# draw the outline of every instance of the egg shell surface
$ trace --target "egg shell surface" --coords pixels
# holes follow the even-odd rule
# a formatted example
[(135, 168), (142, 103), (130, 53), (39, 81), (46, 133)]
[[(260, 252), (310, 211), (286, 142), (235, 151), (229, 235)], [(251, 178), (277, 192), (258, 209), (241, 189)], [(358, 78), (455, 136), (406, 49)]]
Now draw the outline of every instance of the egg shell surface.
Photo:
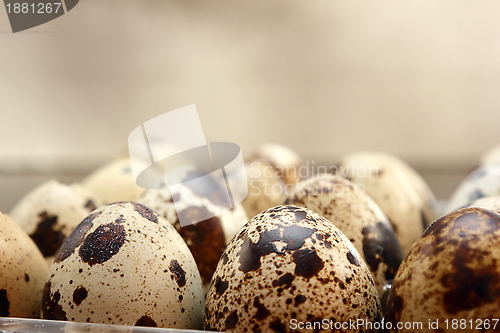
[[(203, 189), (196, 188), (181, 183), (174, 188), (148, 189), (137, 201), (154, 210), (176, 228), (190, 249), (198, 266), (203, 282), (207, 288), (221, 255), (230, 240), (248, 220), (245, 210), (241, 204), (230, 209), (222, 207), (218, 198), (219, 189), (213, 188), (215, 183), (207, 183)], [(179, 220), (179, 215), (186, 221), (192, 223), (181, 227)], [(208, 215), (213, 216), (200, 222), (200, 217)], [(174, 196), (176, 201), (174, 204)]]
[(43, 288), (47, 274), (48, 268), (42, 255), (36, 245), (26, 232), (21, 229), (10, 217), (0, 212), (0, 317), (9, 317), (36, 318), (40, 318), (40, 305)]
[(204, 297), (200, 276), (192, 255), (177, 231), (166, 221), (152, 210), (140, 204), (131, 202), (120, 202), (101, 207), (84, 219), (67, 239), (54, 258), (44, 290), (42, 308), (43, 318), (48, 319), (111, 324), (178, 328), (201, 328)]
[(366, 192), (377, 204), (389, 219), (400, 242), (402, 250), (406, 254), (413, 243), (421, 234), (426, 227), (434, 220), (435, 216), (431, 209), (431, 205), (418, 189), (419, 187), (415, 185), (415, 175), (411, 176), (406, 169), (401, 167), (401, 161), (393, 156), (382, 152), (361, 152), (346, 155), (341, 158), (339, 163), (331, 172), (342, 176), (356, 184), (363, 186)]
[(9, 214), (13, 220), (21, 226), (30, 236), (35, 242), (45, 257), (52, 257), (62, 244), (66, 236), (89, 214), (100, 205), (100, 200), (92, 193), (78, 183), (67, 183), (57, 180), (51, 180), (39, 186), (24, 196), (14, 207)]
[[(500, 232), (500, 216), (486, 209), (469, 207), (461, 209), (444, 216), (433, 223), (414, 244), (409, 253), (402, 263), (393, 282), (387, 305), (386, 321), (394, 324), (398, 322), (421, 322), (427, 325), (428, 321), (439, 321), (440, 332), (456, 332), (450, 321), (454, 319), (473, 323), (472, 327), (468, 324), (466, 332), (481, 332), (476, 328), (477, 320), (499, 318), (500, 314), (500, 250), (499, 246)], [(404, 332), (418, 332), (422, 330), (410, 329)], [(448, 318), (449, 322), (448, 328), (444, 323)]]
[(364, 193), (362, 187), (356, 187), (353, 183), (342, 177), (326, 174), (310, 178), (299, 183), (294, 192), (289, 195), (285, 203), (308, 208), (318, 213), (330, 221), (345, 234), (363, 257), (368, 266), (375, 281), (378, 292), (381, 296), (386, 281), (393, 279), (403, 258), (403, 254), (399, 242), (387, 217), (370, 197)]
[[(250, 330), (261, 332), (268, 332), (272, 331), (285, 332), (293, 331), (289, 321), (308, 322), (321, 320), (346, 322), (350, 320), (365, 319), (369, 321), (376, 321), (380, 319), (381, 313), (380, 300), (372, 277), (362, 258), (349, 240), (331, 222), (309, 209), (288, 205), (282, 205), (266, 210), (249, 221), (231, 241), (220, 260), (207, 295), (205, 313), (205, 329), (218, 331), (243, 332)], [(302, 330), (307, 333), (314, 330)]]
[(486, 197), (500, 195), (500, 164), (492, 164), (490, 165), (484, 165), (479, 167), (474, 170), (463, 179), (453, 193), (446, 207), (446, 212), (451, 212), (458, 209), (466, 207), (476, 200)]
[(248, 154), (245, 160), (250, 164), (257, 161), (273, 167), (275, 174), (287, 184), (294, 184), (306, 178), (308, 173), (303, 159), (300, 155), (290, 148), (281, 144), (268, 142), (260, 145)]
[(263, 211), (272, 207), (282, 204), (286, 197), (285, 193), (286, 185), (281, 178), (277, 176), (275, 169), (271, 166), (261, 162), (255, 161), (245, 165), (246, 169), (248, 188), (248, 194), (242, 202), (243, 205), (249, 217), (251, 218)]
[(92, 192), (101, 200), (102, 204), (106, 204), (123, 201), (136, 201), (142, 194), (146, 190), (137, 185), (131, 168), (130, 159), (121, 157), (111, 161), (95, 170), (81, 181), (81, 184)]
[(491, 197), (487, 197), (478, 199), (468, 206), (471, 207), (477, 207), (487, 209), (495, 213), (500, 214), (500, 196), (489, 196)]

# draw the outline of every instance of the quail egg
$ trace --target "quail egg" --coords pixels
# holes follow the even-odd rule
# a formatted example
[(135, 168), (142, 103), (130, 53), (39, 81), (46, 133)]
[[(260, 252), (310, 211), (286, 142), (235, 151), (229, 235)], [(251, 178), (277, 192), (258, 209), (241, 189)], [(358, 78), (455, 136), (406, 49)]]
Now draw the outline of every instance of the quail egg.
[(309, 208), (327, 219), (340, 229), (362, 255), (369, 267), (380, 295), (382, 295), (384, 286), (388, 281), (392, 280), (403, 258), (403, 254), (398, 240), (394, 233), (392, 226), (385, 215), (378, 206), (369, 196), (365, 194), (362, 186), (356, 185), (342, 177), (326, 174), (310, 178), (299, 183), (294, 191), (288, 197), (285, 203)]
[(99, 199), (87, 189), (76, 183), (67, 183), (56, 180), (51, 180), (39, 186), (24, 196), (14, 207), (9, 214), (14, 221), (19, 224), (24, 231), (28, 233), (35, 242), (44, 256), (50, 262), (52, 257), (59, 248), (65, 238), (79, 223), (83, 219), (92, 211), (101, 205)]
[(477, 207), (487, 209), (492, 211), (498, 214), (500, 214), (500, 196), (490, 196), (492, 197), (487, 197), (478, 199), (468, 206), (471, 207)]
[(266, 143), (257, 147), (247, 155), (245, 159), (247, 163), (251, 164), (253, 162), (260, 162), (272, 167), (277, 177), (282, 179), (287, 184), (294, 184), (307, 177), (308, 175), (308, 171), (303, 159), (295, 152), (291, 149), (283, 145), (275, 143)]
[(129, 158), (125, 157), (121, 157), (114, 160), (94, 171), (82, 180), (81, 184), (92, 192), (101, 200), (102, 204), (107, 204), (122, 201), (136, 201), (145, 190), (137, 185), (132, 171)]
[(478, 167), (470, 173), (463, 179), (454, 192), (449, 201), (446, 208), (446, 212), (451, 212), (457, 209), (465, 207), (469, 205), (476, 200), (482, 198), (490, 196), (500, 195), (500, 164), (492, 164)]
[[(463, 331), (474, 332), (477, 325), (482, 326), (481, 321), (498, 318), (500, 314), (498, 304), (500, 300), (500, 251), (498, 247), (498, 240), (500, 236), (500, 216), (486, 209), (469, 207), (458, 210), (442, 217), (432, 224), (413, 245), (409, 253), (401, 264), (393, 283), (387, 305), (386, 321), (393, 326), (392, 332), (396, 332), (396, 322), (423, 323), (423, 327), (414, 326), (403, 331), (408, 332), (432, 331), (449, 332)], [(462, 326), (453, 325), (454, 321)]]
[(283, 203), (286, 195), (286, 189), (290, 186), (285, 184), (281, 178), (277, 176), (274, 168), (264, 163), (256, 161), (246, 165), (246, 170), (248, 186), (248, 194), (242, 202), (242, 205), (250, 218), (267, 209)]
[(380, 152), (358, 152), (342, 157), (339, 164), (332, 169), (332, 173), (342, 176), (364, 187), (366, 192), (378, 205), (389, 219), (400, 242), (403, 252), (407, 253), (411, 245), (420, 235), (430, 222), (434, 220), (436, 215), (433, 209), (435, 199), (427, 185), (413, 169), (394, 156)]
[[(378, 321), (381, 315), (380, 302), (374, 281), (360, 254), (342, 232), (328, 220), (309, 209), (290, 205), (282, 205), (266, 210), (250, 220), (230, 242), (219, 262), (207, 295), (205, 313), (205, 329), (210, 330), (232, 332), (245, 332), (249, 330), (256, 332), (285, 332), (296, 331), (313, 332), (317, 325), (326, 325), (330, 331), (335, 329), (335, 323), (363, 320), (372, 323)], [(367, 327), (359, 327), (354, 332), (371, 332)]]
[[(149, 207), (165, 218), (170, 224), (174, 226), (183, 238), (194, 256), (200, 272), (203, 283), (207, 288), (220, 257), (229, 241), (248, 220), (245, 210), (240, 204), (231, 209), (224, 209), (221, 205), (219, 196), (221, 193), (218, 185), (207, 178), (204, 188), (190, 186), (188, 182), (181, 183), (174, 191), (167, 188), (159, 189), (148, 189), (137, 201)], [(189, 225), (181, 226), (178, 216), (188, 221)], [(213, 216), (205, 220), (199, 217), (205, 215)], [(177, 202), (174, 204), (174, 197)], [(178, 212), (175, 208), (180, 208)]]
[(49, 271), (49, 275), (43, 291), (42, 306), (42, 314), (44, 319), (127, 325), (197, 329), (202, 327), (204, 298), (201, 280), (196, 264), (187, 246), (175, 229), (166, 221), (152, 210), (140, 204), (131, 202), (119, 202), (99, 208), (86, 217), (68, 237), (57, 253)]
[(47, 266), (42, 255), (33, 240), (8, 216), (0, 212), (0, 317), (16, 317), (39, 318), (40, 314), (40, 303), (44, 284), (47, 273)]

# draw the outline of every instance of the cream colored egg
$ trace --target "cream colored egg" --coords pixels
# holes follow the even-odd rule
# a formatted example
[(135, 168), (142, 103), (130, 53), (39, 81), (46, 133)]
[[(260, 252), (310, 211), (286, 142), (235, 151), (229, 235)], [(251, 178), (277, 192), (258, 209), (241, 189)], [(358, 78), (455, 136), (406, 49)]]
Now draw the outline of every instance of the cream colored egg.
[(277, 174), (275, 169), (271, 166), (261, 162), (256, 161), (245, 165), (246, 169), (248, 188), (248, 194), (242, 202), (243, 205), (249, 217), (252, 217), (269, 208), (273, 207), (282, 203), (286, 196), (286, 189), (290, 187), (290, 185), (285, 184)]
[(408, 255), (402, 263), (394, 280), (387, 305), (386, 321), (393, 324), (393, 329), (387, 331), (396, 332), (396, 322), (423, 323), (421, 327), (413, 327), (403, 332), (439, 331), (444, 332), (483, 332), (479, 327), (484, 327), (485, 320), (499, 319), (500, 313), (498, 305), (500, 301), (500, 250), (498, 246), (498, 240), (500, 236), (500, 216), (486, 209), (469, 207), (461, 209), (444, 216), (432, 224), (413, 245)]
[(399, 240), (404, 253), (408, 251), (412, 244), (436, 216), (432, 209), (434, 205), (434, 197), (422, 179), (408, 166), (403, 167), (404, 163), (392, 155), (379, 152), (359, 152), (343, 156), (339, 163), (332, 171), (364, 187), (366, 192), (378, 205), (389, 219)]
[(123, 202), (104, 206), (96, 210), (80, 223), (67, 239), (54, 258), (44, 290), (42, 308), (43, 318), (47, 319), (127, 325), (181, 328), (201, 328), (204, 297), (201, 280), (196, 264), (188, 248), (176, 230), (160, 216), (150, 209), (137, 203)]
[(481, 165), (485, 165), (500, 164), (500, 145), (497, 145), (486, 152), (481, 158), (480, 166)]
[(460, 208), (466, 207), (476, 200), (486, 197), (500, 195), (500, 164), (493, 164), (481, 166), (475, 169), (462, 180), (453, 193), (446, 207), (446, 212), (451, 212)]
[[(245, 210), (241, 204), (232, 209), (226, 209), (220, 206), (220, 201), (217, 197), (221, 192), (214, 187), (215, 183), (207, 183), (202, 193), (195, 188), (181, 184), (177, 187), (177, 191), (173, 192), (177, 201), (175, 205), (171, 190), (166, 188), (162, 189), (148, 189), (137, 201), (148, 206), (166, 219), (170, 224), (174, 226), (183, 238), (194, 256), (200, 272), (203, 283), (207, 288), (218, 261), (227, 244), (236, 233), (248, 220)], [(181, 227), (178, 213), (187, 220), (195, 223)], [(197, 222), (202, 214), (209, 214), (213, 217)], [(175, 208), (180, 206), (179, 213)]]
[(42, 255), (37, 247), (30, 237), (14, 222), (6, 215), (0, 212), (0, 317), (14, 317), (39, 318), (40, 314), (40, 305), (43, 287), (47, 274), (47, 266)]
[[(251, 330), (258, 332), (290, 332), (294, 331), (314, 332), (309, 326), (319, 321), (327, 325), (359, 320), (374, 323), (381, 318), (380, 301), (372, 277), (362, 258), (349, 240), (329, 221), (311, 210), (295, 206), (283, 205), (266, 210), (249, 221), (231, 241), (220, 260), (207, 295), (205, 313), (205, 329), (228, 332), (245, 332)], [(351, 332), (373, 332), (365, 326), (359, 326)], [(328, 330), (335, 331), (334, 327)]]
[(82, 180), (81, 184), (92, 192), (101, 200), (102, 204), (107, 204), (122, 201), (136, 201), (145, 190), (137, 185), (134, 177), (132, 171), (129, 158), (121, 157), (110, 162), (94, 171)]
[(24, 196), (14, 207), (9, 214), (14, 221), (19, 224), (24, 231), (28, 233), (35, 242), (44, 256), (50, 260), (59, 248), (66, 237), (88, 214), (101, 205), (99, 199), (87, 189), (76, 183), (67, 183), (56, 180), (51, 180), (39, 186)]
[(403, 258), (403, 254), (398, 240), (388, 219), (378, 206), (369, 196), (365, 194), (362, 186), (356, 185), (342, 177), (328, 174), (324, 174), (310, 178), (299, 183), (295, 191), (289, 195), (285, 203), (309, 208), (327, 219), (340, 229), (362, 255), (366, 262), (375, 281), (378, 292), (382, 295), (385, 283), (393, 279)]
[(477, 207), (487, 209), (494, 212), (498, 214), (500, 214), (500, 196), (490, 196), (492, 197), (487, 197), (478, 199), (468, 206), (471, 207)]
[(257, 147), (248, 154), (245, 159), (246, 163), (250, 164), (254, 162), (260, 162), (272, 167), (277, 177), (282, 179), (287, 184), (295, 184), (308, 176), (308, 171), (303, 159), (303, 158), (290, 148), (277, 143), (266, 143)]

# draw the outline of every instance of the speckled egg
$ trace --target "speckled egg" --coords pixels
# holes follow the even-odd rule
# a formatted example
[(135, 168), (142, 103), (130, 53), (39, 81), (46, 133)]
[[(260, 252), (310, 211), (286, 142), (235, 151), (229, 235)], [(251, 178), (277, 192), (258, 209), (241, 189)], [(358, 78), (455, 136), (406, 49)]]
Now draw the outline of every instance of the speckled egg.
[[(231, 241), (220, 260), (207, 295), (205, 313), (205, 329), (230, 332), (246, 332), (250, 330), (257, 332), (288, 332), (295, 331), (312, 332), (314, 329), (304, 329), (316, 322), (320, 322), (327, 325), (365, 319), (369, 322), (379, 321), (381, 315), (380, 302), (374, 281), (360, 254), (340, 230), (325, 218), (309, 209), (290, 205), (282, 205), (266, 210), (249, 221)], [(365, 327), (359, 327), (352, 332), (371, 332)]]
[[(216, 184), (207, 182), (206, 186), (202, 189), (187, 185), (188, 183), (181, 184), (182, 190), (173, 192), (168, 189), (148, 189), (137, 201), (154, 210), (175, 227), (185, 241), (194, 256), (200, 272), (203, 283), (207, 287), (221, 255), (230, 240), (248, 220), (244, 207), (238, 204), (234, 209), (225, 210), (221, 214), (216, 213), (223, 210), (218, 199), (219, 190), (215, 188)], [(215, 216), (208, 219), (181, 227), (179, 220), (179, 214), (186, 220), (197, 221), (200, 214), (207, 214), (209, 211)], [(177, 212), (173, 199), (174, 195), (181, 210)]]
[(500, 196), (490, 196), (492, 197), (487, 197), (478, 199), (469, 205), (469, 207), (477, 207), (487, 209), (498, 214), (500, 214)]
[(490, 165), (480, 166), (467, 175), (460, 183), (449, 200), (446, 208), (446, 212), (451, 212), (457, 209), (465, 207), (469, 205), (476, 200), (482, 198), (490, 196), (500, 195), (500, 164), (492, 164)]
[(39, 310), (44, 283), (47, 275), (47, 266), (41, 253), (31, 238), (13, 221), (6, 215), (0, 212), (0, 317), (16, 317), (39, 318), (40, 314)]
[(88, 215), (101, 204), (99, 199), (87, 189), (76, 183), (68, 183), (55, 180), (51, 180), (39, 186), (24, 196), (14, 207), (9, 214), (14, 221), (20, 225), (23, 230), (27, 232), (37, 245), (44, 256), (51, 262), (52, 257), (59, 248), (67, 235)]
[(403, 258), (403, 254), (398, 240), (394, 233), (392, 226), (385, 215), (373, 200), (365, 194), (362, 187), (356, 185), (342, 177), (327, 174), (323, 174), (308, 179), (299, 183), (294, 191), (288, 197), (285, 203), (309, 208), (327, 219), (340, 229), (362, 255), (368, 265), (380, 295), (382, 295), (384, 286), (388, 280), (392, 280)]
[(291, 149), (281, 144), (275, 143), (266, 143), (260, 145), (254, 149), (246, 156), (245, 161), (249, 164), (256, 162), (260, 162), (273, 167), (275, 175), (283, 180), (287, 184), (295, 184), (301, 180), (305, 179), (308, 175), (308, 170), (301, 156)]
[[(428, 323), (438, 321), (441, 332), (481, 332), (475, 329), (478, 320), (499, 318), (500, 286), (500, 252), (499, 248), (500, 226), (500, 216), (488, 210), (479, 208), (464, 208), (444, 216), (432, 224), (415, 243), (401, 265), (394, 280), (387, 305), (386, 321), (392, 323), (395, 328), (397, 322), (423, 322), (424, 331), (435, 331), (428, 328)], [(452, 327), (452, 319), (466, 324), (466, 327)], [(422, 332), (422, 329), (414, 328), (403, 332)], [(397, 332), (394, 328), (391, 332)]]
[(200, 275), (190, 251), (176, 230), (166, 221), (152, 210), (138, 203), (122, 202), (101, 207), (84, 219), (66, 240), (54, 258), (43, 293), (42, 314), (44, 319), (127, 325), (181, 328), (201, 328), (204, 297)]
[(136, 201), (142, 194), (146, 190), (137, 185), (131, 168), (129, 157), (120, 157), (108, 163), (94, 171), (82, 180), (81, 184), (92, 192), (101, 200), (102, 204), (107, 204), (122, 201)]
[(286, 188), (291, 186), (285, 184), (281, 178), (277, 176), (274, 168), (264, 163), (258, 162), (254, 162), (245, 165), (248, 185), (248, 194), (242, 202), (243, 205), (249, 217), (252, 217), (269, 208), (282, 204), (286, 196)]
[(393, 226), (404, 253), (408, 251), (413, 242), (418, 238), (426, 227), (437, 217), (433, 209), (435, 199), (428, 187), (418, 174), (405, 163), (394, 156), (381, 152), (358, 152), (341, 157), (339, 164), (332, 169), (332, 173), (342, 176), (364, 187), (366, 192), (384, 212)]

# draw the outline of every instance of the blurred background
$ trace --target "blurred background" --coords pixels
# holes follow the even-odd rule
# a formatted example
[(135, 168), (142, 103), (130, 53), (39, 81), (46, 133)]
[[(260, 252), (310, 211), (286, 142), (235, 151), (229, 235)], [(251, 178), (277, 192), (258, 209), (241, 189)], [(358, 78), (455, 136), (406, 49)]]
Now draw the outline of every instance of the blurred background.
[(7, 212), (22, 195), (45, 180), (56, 177), (66, 180), (78, 180), (126, 149), (128, 133), (146, 120), (179, 107), (196, 104), (208, 141), (227, 141), (237, 143), (244, 152), (261, 143), (272, 141), (287, 145), (316, 165), (332, 165), (343, 154), (360, 150), (383, 150), (399, 156), (424, 176), (439, 199), (446, 199), (467, 171), (477, 165), (482, 154), (500, 142), (500, 1), (373, 1), (289, 0), (189, 1), (85, 0), (61, 18), (23, 32), (12, 34), (5, 9), (0, 9), (0, 210)]

